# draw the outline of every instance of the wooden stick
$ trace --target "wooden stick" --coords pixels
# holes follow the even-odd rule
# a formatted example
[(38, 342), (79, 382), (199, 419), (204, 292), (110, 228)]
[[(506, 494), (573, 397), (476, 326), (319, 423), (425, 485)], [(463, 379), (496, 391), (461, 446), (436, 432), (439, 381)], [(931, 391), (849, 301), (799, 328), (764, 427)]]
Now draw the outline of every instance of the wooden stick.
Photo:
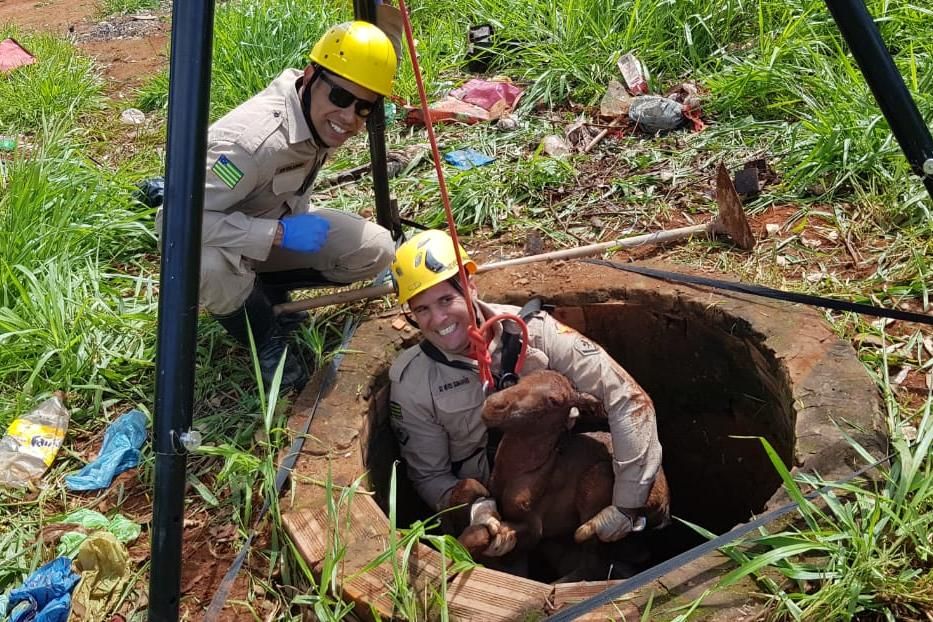
[[(478, 273), (500, 268), (552, 260), (563, 260), (595, 255), (611, 250), (622, 248), (631, 248), (652, 244), (661, 244), (686, 238), (701, 233), (713, 233), (719, 230), (718, 218), (709, 223), (684, 227), (584, 246), (495, 262), (478, 266)], [(276, 314), (297, 312), (325, 306), (382, 297), (395, 291), (391, 283), (363, 288), (343, 291), (333, 294), (302, 300), (279, 304), (274, 307)]]
[(597, 145), (602, 141), (612, 128), (617, 127), (624, 117), (620, 116), (614, 119), (592, 139), (590, 143), (585, 146), (582, 153), (588, 153)]

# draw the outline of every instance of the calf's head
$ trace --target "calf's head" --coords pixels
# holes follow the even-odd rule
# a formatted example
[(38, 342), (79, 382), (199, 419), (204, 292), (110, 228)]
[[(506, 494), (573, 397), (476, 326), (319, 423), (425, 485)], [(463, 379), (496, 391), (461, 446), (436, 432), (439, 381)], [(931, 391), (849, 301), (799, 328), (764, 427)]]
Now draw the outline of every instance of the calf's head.
[(482, 418), (487, 427), (506, 429), (528, 427), (532, 430), (567, 426), (571, 418), (576, 417), (581, 410), (592, 413), (603, 413), (602, 403), (596, 398), (588, 394), (576, 391), (570, 381), (561, 373), (550, 370), (541, 370), (524, 375), (516, 385), (493, 394), (486, 399), (483, 410)]

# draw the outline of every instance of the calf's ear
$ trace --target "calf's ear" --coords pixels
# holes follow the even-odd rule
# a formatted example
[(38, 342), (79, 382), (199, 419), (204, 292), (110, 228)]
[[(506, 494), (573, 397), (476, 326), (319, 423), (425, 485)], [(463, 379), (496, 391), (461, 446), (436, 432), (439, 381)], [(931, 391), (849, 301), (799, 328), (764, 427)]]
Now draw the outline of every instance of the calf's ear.
[(578, 414), (585, 418), (606, 419), (607, 415), (605, 408), (601, 400), (587, 393), (581, 392), (575, 392), (571, 400), (571, 407), (578, 409)]

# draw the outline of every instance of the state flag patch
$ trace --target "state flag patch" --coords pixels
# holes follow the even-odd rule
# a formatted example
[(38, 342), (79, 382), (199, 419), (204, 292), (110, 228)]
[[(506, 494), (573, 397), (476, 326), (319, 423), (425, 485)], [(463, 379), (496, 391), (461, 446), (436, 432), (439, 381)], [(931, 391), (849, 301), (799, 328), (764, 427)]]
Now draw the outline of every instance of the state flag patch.
[(239, 181), (243, 178), (244, 174), (226, 155), (221, 155), (214, 164), (211, 169), (224, 184), (229, 188), (234, 188)]

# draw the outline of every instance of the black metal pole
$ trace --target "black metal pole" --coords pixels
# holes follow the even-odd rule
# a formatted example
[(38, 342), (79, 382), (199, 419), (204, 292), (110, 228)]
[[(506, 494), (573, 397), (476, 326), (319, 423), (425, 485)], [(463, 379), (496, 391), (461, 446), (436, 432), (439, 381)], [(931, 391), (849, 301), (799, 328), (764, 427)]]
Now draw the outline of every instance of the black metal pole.
[[(368, 140), (371, 158), (377, 223), (390, 231), (394, 240), (398, 240), (402, 234), (401, 225), (397, 207), (393, 202), (390, 195), (387, 166), (387, 156), (385, 140), (385, 112), (383, 106), (377, 106), (367, 120)], [(376, 23), (376, 0), (353, 0), (355, 19), (372, 23)]]
[(921, 177), (929, 194), (933, 199), (933, 139), (908, 90), (872, 18), (862, 0), (825, 0), (830, 11), (860, 68), (893, 133), (915, 173)]
[(152, 524), (148, 619), (152, 622), (177, 621), (180, 601), (184, 504), (187, 456), (180, 441), (191, 425), (198, 312), (198, 290), (208, 116), (214, 0), (186, 0), (173, 3), (169, 96), (167, 130), (166, 187), (161, 236), (162, 248), (156, 366), (155, 418), (153, 428), (153, 441), (155, 449), (155, 485)]

